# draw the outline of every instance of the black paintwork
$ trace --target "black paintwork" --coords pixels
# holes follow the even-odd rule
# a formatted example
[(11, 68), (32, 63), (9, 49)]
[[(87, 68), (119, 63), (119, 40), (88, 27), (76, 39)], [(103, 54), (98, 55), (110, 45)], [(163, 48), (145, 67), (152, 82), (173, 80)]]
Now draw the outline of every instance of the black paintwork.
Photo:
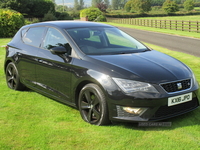
[[(82, 52), (74, 41), (64, 29), (100, 26), (112, 28), (112, 26), (98, 23), (69, 21), (58, 21), (54, 22), (47, 22), (34, 24), (22, 27), (18, 32), (10, 43), (9, 42), (5, 62), (5, 67), (10, 62), (14, 62), (19, 72), (21, 82), (28, 87), (36, 91), (46, 95), (59, 101), (77, 108), (78, 94), (83, 86), (89, 83), (94, 83), (100, 86), (105, 93), (109, 110), (109, 115), (111, 120), (132, 121), (146, 121), (150, 120), (160, 106), (166, 106), (168, 97), (175, 96), (191, 92), (193, 92), (193, 98), (196, 99), (198, 92), (198, 83), (194, 82), (189, 90), (179, 92), (170, 94), (165, 92), (160, 86), (159, 84), (169, 82), (187, 79), (193, 79), (193, 73), (188, 67), (181, 62), (169, 56), (154, 50), (149, 50), (144, 52), (113, 55), (86, 55)], [(64, 54), (63, 49), (57, 49), (49, 51), (40, 47), (36, 47), (25, 44), (22, 40), (22, 30), (24, 31), (31, 27), (37, 27), (40, 26), (46, 27), (46, 31), (50, 27), (56, 28), (61, 33), (65, 36), (72, 49), (72, 55)], [(141, 92), (126, 94), (119, 88), (113, 80), (112, 77), (139, 81), (151, 83), (160, 93), (147, 93)], [(124, 117), (118, 117), (115, 105), (135, 107), (145, 107), (150, 109), (146, 113), (140, 116), (130, 118)], [(152, 120), (159, 120), (175, 116), (192, 110), (198, 107), (198, 98), (197, 101), (197, 105), (191, 109), (167, 116)], [(41, 47), (43, 41), (41, 41)], [(45, 30), (44, 37), (46, 32)]]

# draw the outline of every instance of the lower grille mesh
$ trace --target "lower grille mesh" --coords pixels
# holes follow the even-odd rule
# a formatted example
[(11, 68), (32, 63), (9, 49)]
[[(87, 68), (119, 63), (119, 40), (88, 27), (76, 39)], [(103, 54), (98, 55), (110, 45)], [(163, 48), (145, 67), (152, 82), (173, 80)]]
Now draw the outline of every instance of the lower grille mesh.
[(162, 106), (158, 109), (154, 115), (150, 120), (155, 120), (161, 118), (169, 117), (174, 115), (174, 116), (178, 114), (185, 113), (183, 112), (189, 111), (196, 108), (199, 105), (198, 100), (197, 98), (193, 98), (193, 100), (191, 101), (176, 105), (172, 106), (170, 106), (170, 107), (166, 105), (167, 106)]

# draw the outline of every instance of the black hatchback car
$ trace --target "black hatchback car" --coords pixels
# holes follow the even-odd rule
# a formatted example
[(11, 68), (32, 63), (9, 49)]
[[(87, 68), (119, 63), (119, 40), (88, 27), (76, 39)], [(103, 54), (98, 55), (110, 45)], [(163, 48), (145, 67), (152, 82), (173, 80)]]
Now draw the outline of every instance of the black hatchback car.
[(109, 124), (112, 121), (128, 121), (132, 122), (145, 121), (156, 121), (165, 119), (186, 113), (193, 110), (199, 106), (197, 95), (199, 86), (191, 69), (181, 62), (176, 59), (147, 47), (132, 37), (115, 27), (109, 25), (91, 22), (69, 21), (56, 21), (54, 22), (45, 22), (28, 25), (21, 28), (6, 47), (5, 70), (7, 84), (9, 88), (16, 90), (23, 90), (27, 87), (70, 106), (78, 108), (83, 119), (90, 124), (101, 125)]

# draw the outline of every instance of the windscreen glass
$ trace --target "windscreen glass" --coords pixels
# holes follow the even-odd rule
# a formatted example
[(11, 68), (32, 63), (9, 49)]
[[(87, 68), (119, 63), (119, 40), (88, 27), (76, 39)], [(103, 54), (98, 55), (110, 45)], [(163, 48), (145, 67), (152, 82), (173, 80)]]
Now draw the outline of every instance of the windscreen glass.
[(81, 50), (82, 51), (86, 54), (89, 55), (100, 55), (117, 54), (134, 53), (147, 51), (148, 49), (147, 47), (142, 44), (132, 37), (117, 28), (112, 28), (96, 27), (90, 28), (84, 28), (68, 29), (66, 30), (71, 37), (76, 43)]

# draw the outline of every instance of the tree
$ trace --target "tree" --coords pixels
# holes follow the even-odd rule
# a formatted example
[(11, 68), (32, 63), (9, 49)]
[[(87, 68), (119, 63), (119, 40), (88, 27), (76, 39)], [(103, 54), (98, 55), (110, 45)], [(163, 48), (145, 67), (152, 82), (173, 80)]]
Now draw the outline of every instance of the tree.
[(99, 3), (98, 3), (96, 7), (102, 12), (106, 12), (107, 7), (108, 8), (106, 4), (103, 2)]
[(108, 8), (110, 4), (110, 1), (108, 0), (104, 0), (105, 3)]
[(101, 3), (103, 1), (101, 0), (93, 0), (91, 1), (92, 5), (91, 3), (92, 7), (96, 7), (98, 3)]
[(162, 9), (169, 14), (169, 13), (173, 13), (179, 10), (179, 8), (176, 2), (170, 0), (166, 0), (163, 4)]
[(125, 5), (125, 9), (128, 11), (132, 10), (134, 11), (143, 14), (141, 13), (149, 12), (151, 9), (151, 0), (132, 0), (128, 1)]
[(55, 7), (56, 12), (64, 12), (68, 10), (68, 7), (66, 6), (60, 5), (56, 5), (56, 9)]
[(53, 14), (55, 11), (55, 4), (51, 1), (53, 0), (1, 0), (0, 7), (3, 8), (8, 8), (16, 11), (22, 13), (22, 14), (27, 16), (28, 17), (34, 17), (43, 18), (44, 16), (44, 14), (48, 13), (50, 10)]
[(119, 4), (119, 0), (112, 0), (111, 3), (111, 5), (112, 9), (117, 10), (119, 5), (117, 4)]
[(74, 0), (74, 8), (75, 10), (79, 10), (80, 6), (78, 2), (78, 0)]
[(80, 6), (80, 10), (84, 8), (84, 0), (80, 0), (79, 3)]
[(184, 9), (188, 11), (190, 11), (194, 9), (194, 1), (192, 0), (186, 0), (184, 3)]

